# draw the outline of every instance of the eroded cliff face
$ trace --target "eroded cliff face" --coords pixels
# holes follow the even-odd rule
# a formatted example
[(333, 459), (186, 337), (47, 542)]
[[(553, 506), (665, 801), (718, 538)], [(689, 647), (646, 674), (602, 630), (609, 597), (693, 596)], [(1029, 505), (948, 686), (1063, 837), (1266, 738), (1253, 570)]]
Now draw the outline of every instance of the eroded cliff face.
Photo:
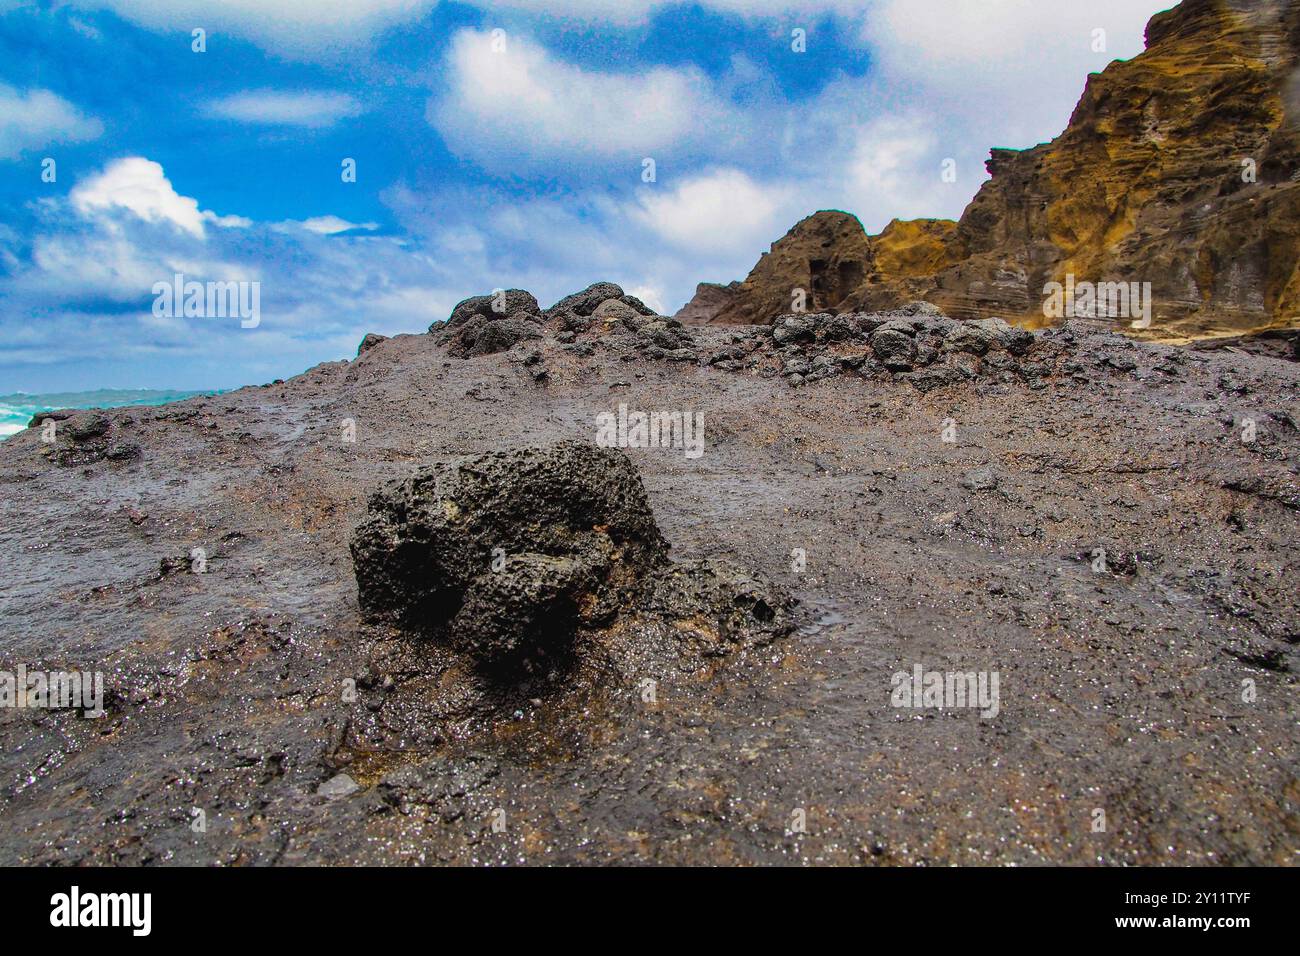
[[(717, 301), (725, 290), (730, 293), (707, 320), (721, 323), (748, 324), (765, 323), (779, 313), (794, 311), (834, 311), (845, 305), (864, 280), (873, 257), (871, 244), (859, 221), (846, 213), (822, 211), (797, 223), (785, 237), (764, 254), (746, 279), (736, 287), (713, 287), (710, 291)], [(696, 298), (681, 311), (689, 315), (700, 312), (701, 298), (698, 292)]]
[(765, 321), (788, 308), (792, 287), (810, 289), (809, 310), (870, 310), (897, 307), (912, 299), (927, 299), (956, 317), (1043, 321), (1044, 286), (1051, 281), (1150, 283), (1154, 302), (1151, 334), (1166, 337), (1226, 334), (1296, 324), (1300, 308), (1300, 4), (1279, 0), (1188, 0), (1151, 20), (1145, 53), (1092, 75), (1063, 135), (1025, 151), (994, 149), (988, 164), (991, 176), (957, 223), (932, 220), (892, 223), (878, 236), (867, 236), (851, 215), (818, 212), (778, 242), (710, 320), (724, 322)]

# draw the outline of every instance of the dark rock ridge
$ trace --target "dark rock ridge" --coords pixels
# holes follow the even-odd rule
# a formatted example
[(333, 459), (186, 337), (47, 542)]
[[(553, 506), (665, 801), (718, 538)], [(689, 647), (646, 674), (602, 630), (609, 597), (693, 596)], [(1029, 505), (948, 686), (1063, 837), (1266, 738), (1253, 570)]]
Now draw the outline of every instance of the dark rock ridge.
[(464, 358), (504, 351), (525, 340), (540, 338), (541, 311), (536, 300), (530, 293), (511, 289), (466, 299), (457, 305), (446, 322), (431, 325), (429, 331), (442, 344), (447, 345), (449, 354)]
[[(539, 345), (553, 341), (560, 351), (586, 358), (598, 350), (618, 352), (624, 362), (643, 358), (715, 367), (723, 371), (782, 377), (793, 388), (837, 376), (904, 382), (923, 393), (967, 383), (1022, 383), (1037, 391), (1057, 379), (1085, 380), (1090, 374), (1132, 374), (1136, 366), (1122, 353), (1130, 339), (1085, 320), (1068, 320), (1058, 327), (1033, 331), (1010, 324), (998, 317), (961, 321), (946, 315), (934, 304), (918, 300), (884, 312), (782, 313), (765, 325), (719, 326), (725, 338), (702, 349), (691, 329), (675, 318), (665, 318), (628, 302), (618, 285), (604, 281), (565, 299), (538, 317), (528, 341), (521, 339), (510, 353), (538, 384), (545, 384), (550, 374)], [(1175, 375), (1184, 353), (1176, 350), (1162, 367), (1168, 375)], [(1110, 341), (1120, 353), (1102, 353), (1085, 345), (1090, 341)], [(452, 351), (467, 358), (489, 353)], [(485, 303), (490, 296), (478, 296), (465, 303)], [(522, 301), (534, 301), (529, 293), (515, 291)], [(435, 332), (452, 325), (434, 324)], [(1290, 336), (1280, 339), (1291, 349)]]
[(687, 630), (696, 646), (714, 651), (760, 645), (791, 631), (787, 601), (744, 574), (697, 563), (688, 569), (673, 568), (635, 468), (624, 453), (574, 439), (543, 447), (527, 447), (428, 466), (370, 496), (368, 517), (357, 527), (351, 545), (361, 610), (371, 619), (395, 624), (465, 652), (486, 668), (509, 670), (522, 662), (571, 655), (578, 632), (609, 628), (620, 615), (645, 614), (650, 607), (661, 616), (710, 622), (701, 628)]
[[(449, 353), (463, 359), (510, 350), (515, 346), (550, 335), (568, 351), (589, 355), (595, 341), (622, 341), (652, 358), (693, 362), (698, 359), (690, 333), (679, 319), (660, 316), (637, 298), (626, 294), (620, 286), (608, 281), (596, 283), (542, 311), (531, 294), (520, 290), (473, 297), (457, 305), (448, 321), (432, 324), (429, 331), (438, 342), (449, 345)], [(520, 357), (538, 381), (546, 379), (545, 365), (531, 353)]]
[(620, 318), (655, 317), (655, 313), (637, 298), (626, 294), (620, 286), (610, 282), (597, 282), (581, 292), (567, 296), (543, 312), (532, 294), (521, 290), (503, 290), (466, 299), (456, 306), (448, 320), (431, 325), (429, 330), (440, 342), (448, 345), (450, 354), (465, 358), (505, 351), (524, 341), (540, 338), (543, 323), (556, 331), (578, 333), (604, 321), (608, 322)]
[(1153, 324), (1142, 336), (1177, 340), (1295, 326), (1300, 318), (1300, 92), (1295, 73), (1300, 60), (1300, 6), (1291, 0), (1187, 0), (1151, 19), (1144, 53), (1091, 76), (1064, 132), (1051, 142), (1025, 150), (993, 149), (987, 164), (990, 175), (959, 220), (891, 221), (879, 235), (868, 235), (856, 218), (841, 211), (821, 211), (797, 224), (764, 255), (739, 287), (704, 286), (678, 316), (720, 323), (766, 323), (789, 308), (793, 289), (807, 291), (807, 311), (882, 311), (915, 299), (930, 300), (958, 319), (1001, 316), (1019, 324), (1043, 323), (1044, 286), (1050, 282), (1150, 282), (1154, 301)]
[(770, 373), (775, 370), (794, 387), (844, 373), (867, 379), (899, 379), (924, 392), (974, 379), (1009, 381), (1017, 378), (1041, 389), (1044, 379), (1059, 372), (1055, 360), (1063, 351), (1062, 341), (1072, 340), (1072, 333), (1035, 333), (1009, 325), (998, 317), (961, 323), (941, 314), (932, 304), (918, 302), (888, 313), (796, 314), (778, 316), (771, 326), (748, 333), (734, 332), (731, 345), (712, 354), (709, 363), (730, 371), (753, 370)]

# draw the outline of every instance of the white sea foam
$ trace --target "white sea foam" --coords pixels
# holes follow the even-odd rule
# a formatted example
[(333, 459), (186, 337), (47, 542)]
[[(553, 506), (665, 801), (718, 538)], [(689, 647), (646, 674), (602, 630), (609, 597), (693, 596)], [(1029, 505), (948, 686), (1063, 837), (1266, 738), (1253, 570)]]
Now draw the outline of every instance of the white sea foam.
[(20, 393), (0, 396), (0, 441), (25, 429), (33, 416), (42, 411), (73, 408), (108, 408), (135, 405), (155, 406), (202, 394), (215, 394), (210, 392), (138, 389), (134, 390), (116, 389), (31, 395)]

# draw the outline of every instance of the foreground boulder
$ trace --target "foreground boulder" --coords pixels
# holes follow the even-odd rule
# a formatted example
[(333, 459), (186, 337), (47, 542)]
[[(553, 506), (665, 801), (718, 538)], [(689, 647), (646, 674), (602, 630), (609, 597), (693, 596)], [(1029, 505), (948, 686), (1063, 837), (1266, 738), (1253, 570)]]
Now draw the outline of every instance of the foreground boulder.
[(502, 660), (528, 650), (559, 651), (578, 627), (604, 624), (633, 599), (645, 576), (667, 560), (667, 546), (657, 529), (638, 475), (626, 455), (572, 439), (546, 448), (522, 448), (425, 468), (371, 496), (368, 516), (356, 531), (351, 545), (363, 614), (434, 634), (484, 660)]
[(734, 647), (757, 645), (790, 632), (789, 601), (744, 573), (701, 565), (673, 565), (632, 462), (622, 453), (576, 439), (548, 446), (519, 448), (425, 467), (371, 495), (368, 514), (356, 530), (351, 543), (361, 611), (371, 621), (387, 623), (467, 653), (481, 665), (506, 669), (533, 659), (563, 657), (574, 650), (576, 636), (611, 626), (621, 615), (640, 615), (645, 621), (690, 620), (694, 627), (672, 629), (682, 652), (708, 657)]

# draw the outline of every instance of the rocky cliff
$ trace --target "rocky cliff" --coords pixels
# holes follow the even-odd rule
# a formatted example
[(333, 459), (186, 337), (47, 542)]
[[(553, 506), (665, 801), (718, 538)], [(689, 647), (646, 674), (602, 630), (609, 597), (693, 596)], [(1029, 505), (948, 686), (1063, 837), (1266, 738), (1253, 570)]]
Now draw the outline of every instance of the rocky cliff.
[(918, 298), (933, 302), (958, 319), (998, 316), (1030, 323), (1043, 321), (1044, 285), (1053, 281), (1150, 283), (1153, 301), (1151, 334), (1164, 337), (1205, 336), (1295, 325), (1300, 314), (1300, 4), (1278, 0), (1188, 0), (1150, 20), (1145, 53), (1091, 76), (1064, 134), (1029, 150), (993, 149), (988, 165), (991, 176), (958, 221), (891, 222), (879, 236), (867, 235), (855, 218), (840, 212), (821, 212), (801, 222), (765, 254), (745, 281), (705, 309), (693, 301), (682, 313), (691, 318), (727, 323), (765, 321), (790, 308), (794, 288), (807, 290), (809, 311), (887, 309)]

